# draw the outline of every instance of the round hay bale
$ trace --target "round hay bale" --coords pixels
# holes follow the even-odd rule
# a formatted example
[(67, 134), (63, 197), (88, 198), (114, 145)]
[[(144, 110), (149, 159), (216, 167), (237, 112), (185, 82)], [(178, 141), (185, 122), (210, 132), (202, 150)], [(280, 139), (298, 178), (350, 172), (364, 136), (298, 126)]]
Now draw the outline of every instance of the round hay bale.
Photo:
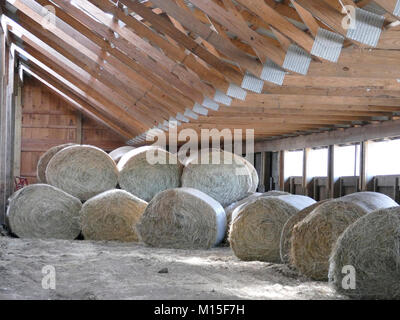
[(286, 195), (290, 195), (290, 193), (282, 191), (276, 190), (271, 190), (273, 191), (268, 191), (264, 193), (263, 194), (263, 195), (268, 196), (277, 196)]
[(164, 191), (156, 195), (149, 203), (137, 226), (137, 230), (142, 241), (147, 244), (154, 247), (159, 247), (183, 249), (207, 249), (220, 243), (224, 236), (226, 228), (226, 217), (222, 206), (216, 201), (201, 191), (190, 188), (177, 188)]
[(182, 178), (182, 186), (198, 189), (215, 199), (224, 207), (247, 196), (250, 190), (254, 189), (252, 176), (246, 163), (244, 158), (228, 152), (214, 149), (208, 150), (202, 149), (199, 154), (193, 156), (187, 163), (183, 171)]
[(252, 180), (252, 184), (250, 189), (249, 192), (251, 193), (255, 193), (258, 187), (259, 181), (258, 173), (257, 172), (254, 166), (248, 161), (244, 158), (243, 159), (244, 161), (246, 166), (248, 169), (251, 175)]
[(228, 236), (233, 212), (234, 212), (241, 209), (241, 207), (256, 198), (264, 194), (260, 193), (254, 193), (252, 194), (251, 194), (245, 198), (239, 201), (235, 202), (224, 208), (227, 220), (227, 230), (224, 239), (222, 243), (225, 245), (229, 245)]
[(102, 150), (96, 147), (87, 145), (75, 145), (63, 149), (53, 156), (47, 165), (46, 174), (46, 178), (49, 184), (53, 185), (82, 200), (86, 200), (102, 192), (115, 188), (118, 181), (118, 171), (114, 162), (109, 155)]
[(118, 163), (118, 162), (121, 158), (124, 155), (128, 152), (129, 152), (135, 149), (135, 147), (129, 146), (122, 146), (110, 152), (109, 151), (109, 156), (116, 162), (114, 163)]
[(333, 246), (340, 235), (349, 225), (366, 213), (365, 210), (356, 204), (339, 200), (330, 200), (320, 205), (309, 214), (300, 222), (295, 225), (292, 231), (291, 244), (290, 263), (303, 274), (315, 280), (327, 280), (328, 275), (329, 259)]
[(66, 143), (68, 144), (64, 144), (56, 146), (55, 146), (49, 149), (43, 154), (41, 156), (38, 161), (37, 166), (37, 179), (39, 183), (47, 183), (45, 172), (47, 167), (48, 163), (55, 154), (59, 151), (67, 147), (74, 145), (76, 145), (72, 143)]
[(347, 195), (340, 198), (340, 200), (354, 203), (358, 205), (364, 209), (368, 213), (380, 209), (388, 208), (398, 206), (398, 204), (392, 199), (386, 195), (381, 193), (375, 192), (359, 192)]
[(317, 207), (328, 200), (323, 200), (309, 206), (298, 212), (287, 220), (282, 230), (280, 242), (280, 253), (281, 261), (286, 264), (290, 264), (290, 256), (291, 242), (290, 242), (292, 234), (293, 227), (302, 220)]
[(252, 200), (239, 209), (233, 212), (229, 235), (229, 241), (234, 253), (239, 259), (248, 261), (253, 260), (272, 262), (280, 262), (280, 256), (279, 249), (281, 232), (284, 224), (289, 218), (303, 208), (315, 203), (313, 199), (304, 196), (290, 195), (277, 197), (273, 196), (260, 196)]
[(79, 216), (81, 207), (81, 203), (78, 199), (55, 187), (44, 184), (34, 184), (23, 188), (14, 193), (10, 198), (7, 212), (7, 216), (12, 232), (21, 238), (37, 238), (46, 239), (50, 238), (59, 239), (74, 239), (80, 234)]
[[(329, 280), (337, 290), (341, 293), (357, 299), (400, 299), (400, 223), (400, 207), (392, 207), (392, 208), (377, 210), (365, 215), (347, 228), (339, 238), (333, 250), (330, 259), (329, 276)], [(342, 269), (346, 266), (352, 266), (355, 273), (355, 288), (343, 287), (343, 282), (349, 284), (345, 276), (349, 273), (348, 269)]]
[(84, 238), (88, 240), (98, 240), (121, 241), (127, 242), (134, 241), (138, 242), (138, 238), (135, 227), (144, 211), (148, 203), (140, 199), (126, 191), (114, 189), (104, 192), (90, 199), (83, 204), (81, 211), (81, 225)]
[(150, 201), (156, 194), (167, 189), (175, 188), (180, 186), (180, 180), (183, 167), (176, 156), (161, 148), (152, 146), (145, 146), (136, 149), (125, 154), (118, 163), (119, 177), (119, 184), (121, 188), (129, 192), (146, 201)]

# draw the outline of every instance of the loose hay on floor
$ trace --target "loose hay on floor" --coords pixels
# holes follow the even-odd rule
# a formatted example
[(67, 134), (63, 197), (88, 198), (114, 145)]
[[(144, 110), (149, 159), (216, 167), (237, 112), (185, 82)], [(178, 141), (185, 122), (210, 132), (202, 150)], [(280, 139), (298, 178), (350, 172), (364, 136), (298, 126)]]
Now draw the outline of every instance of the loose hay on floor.
[(118, 148), (113, 150), (114, 151), (109, 152), (109, 156), (116, 162), (114, 163), (118, 163), (118, 162), (121, 158), (124, 155), (128, 152), (129, 152), (135, 149), (135, 147), (129, 146), (123, 146)]
[[(357, 221), (348, 227), (339, 238), (334, 248), (330, 259), (329, 280), (340, 293), (344, 294), (357, 299), (400, 299), (400, 210), (399, 206), (387, 209), (377, 210), (362, 217)], [(344, 279), (345, 276), (349, 275), (349, 266), (355, 269), (350, 271), (355, 271), (355, 288), (343, 287), (343, 281), (345, 285), (351, 285), (351, 278)]]
[(11, 230), (16, 235), (21, 238), (38, 238), (45, 239), (49, 238), (62, 239), (74, 239), (80, 234), (79, 215), (81, 207), (81, 202), (76, 198), (55, 187), (44, 184), (34, 184), (23, 188), (14, 193), (10, 198), (7, 212), (7, 216)]
[(328, 275), (329, 259), (333, 246), (340, 235), (349, 225), (366, 213), (364, 209), (354, 203), (337, 200), (330, 200), (320, 205), (309, 214), (300, 222), (295, 225), (292, 231), (290, 260), (293, 266), (303, 274), (315, 280), (327, 280)]
[(232, 221), (229, 234), (229, 241), (235, 255), (242, 260), (255, 260), (271, 262), (280, 262), (280, 254), (279, 250), (281, 233), (283, 226), (288, 219), (300, 210), (316, 202), (308, 197), (296, 195), (285, 195), (283, 196), (261, 196), (257, 198), (241, 208), (237, 213), (232, 215)]
[(156, 194), (167, 189), (179, 187), (181, 183), (180, 181), (183, 167), (176, 156), (161, 148), (150, 146), (138, 148), (125, 154), (118, 163), (119, 177), (119, 184), (121, 188), (129, 192), (146, 201), (150, 201)]
[[(193, 156), (187, 163), (183, 171), (182, 178), (182, 186), (197, 189), (207, 194), (219, 202), (224, 207), (247, 196), (249, 192), (253, 189), (253, 179), (245, 160), (241, 157), (225, 151), (213, 149), (209, 150), (202, 149), (198, 154)], [(205, 161), (209, 164), (204, 164)]]
[(370, 212), (375, 210), (393, 207), (399, 205), (395, 201), (386, 195), (382, 193), (374, 192), (356, 192), (358, 193), (353, 193), (342, 197), (339, 199), (347, 202), (351, 202), (356, 204), (363, 208), (366, 212)]
[(137, 230), (142, 241), (148, 245), (155, 247), (191, 249), (207, 249), (220, 243), (224, 236), (226, 228), (226, 217), (223, 207), (216, 201), (201, 191), (189, 188), (177, 188), (164, 191), (156, 195), (149, 203), (137, 226)]
[(47, 183), (45, 172), (47, 167), (47, 164), (56, 153), (66, 147), (74, 145), (73, 143), (66, 143), (68, 144), (64, 144), (56, 146), (55, 146), (49, 149), (39, 158), (37, 166), (37, 179), (39, 183)]
[(49, 184), (53, 185), (82, 200), (86, 200), (102, 192), (115, 188), (118, 181), (118, 171), (116, 165), (109, 155), (102, 150), (96, 147), (87, 145), (75, 145), (63, 149), (53, 156), (49, 162), (46, 171), (46, 178)]
[(138, 237), (136, 231), (136, 225), (144, 211), (148, 203), (125, 191), (116, 189), (104, 192), (86, 201), (82, 207), (81, 212), (81, 225), (84, 238), (88, 240), (99, 240), (122, 241), (127, 242), (134, 241), (138, 241)]
[(317, 207), (328, 200), (323, 200), (309, 206), (298, 212), (289, 218), (286, 222), (282, 230), (280, 242), (280, 256), (283, 263), (288, 264), (290, 263), (291, 237), (293, 228), (296, 224), (300, 222), (310, 213)]

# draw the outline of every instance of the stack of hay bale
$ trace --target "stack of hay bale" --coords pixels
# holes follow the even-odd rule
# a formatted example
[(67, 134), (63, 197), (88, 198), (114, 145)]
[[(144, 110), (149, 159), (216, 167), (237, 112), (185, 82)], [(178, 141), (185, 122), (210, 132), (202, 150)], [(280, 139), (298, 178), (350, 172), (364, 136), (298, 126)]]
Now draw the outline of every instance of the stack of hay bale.
[[(177, 156), (159, 147), (121, 147), (108, 154), (96, 147), (87, 145), (66, 144), (51, 148), (42, 156), (38, 164), (38, 181), (43, 183), (31, 185), (18, 191), (10, 198), (8, 210), (8, 219), (12, 232), (19, 237), (74, 239), (81, 235), (86, 239), (95, 240), (142, 241), (151, 246), (182, 248), (208, 248), (221, 242), (226, 235), (226, 215), (223, 207), (255, 193), (258, 183), (257, 172), (247, 160), (231, 153), (218, 150), (212, 150), (220, 162), (216, 164), (212, 162), (213, 153), (208, 150), (203, 150), (183, 166)], [(210, 160), (209, 164), (197, 163), (200, 155)]]

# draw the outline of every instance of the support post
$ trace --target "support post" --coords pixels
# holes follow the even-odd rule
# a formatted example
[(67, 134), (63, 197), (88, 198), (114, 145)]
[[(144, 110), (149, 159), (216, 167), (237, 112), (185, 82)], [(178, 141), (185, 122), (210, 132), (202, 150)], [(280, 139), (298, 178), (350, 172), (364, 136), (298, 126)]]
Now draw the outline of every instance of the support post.
[(15, 102), (14, 95), (14, 77), (15, 63), (13, 54), (6, 42), (5, 34), (1, 31), (0, 36), (1, 43), (0, 48), (0, 69), (1, 78), (0, 91), (1, 95), (0, 100), (0, 225), (5, 223), (6, 208), (9, 196), (14, 192), (14, 146), (15, 122), (15, 111), (14, 106)]
[(303, 194), (307, 196), (310, 194), (309, 189), (309, 183), (311, 182), (312, 178), (309, 174), (310, 170), (309, 169), (309, 165), (308, 158), (310, 150), (309, 148), (304, 148), (303, 151), (303, 161), (302, 180), (302, 184)]
[(285, 180), (284, 171), (284, 155), (285, 151), (284, 150), (280, 150), (282, 151), (279, 151), (279, 190), (284, 191)]
[(335, 186), (337, 179), (335, 175), (334, 168), (334, 163), (335, 155), (334, 157), (335, 151), (335, 146), (333, 145), (329, 145), (328, 148), (328, 171), (327, 192), (327, 198), (334, 198), (335, 196)]
[(368, 189), (368, 184), (371, 182), (372, 178), (368, 171), (368, 154), (370, 142), (368, 141), (362, 141), (360, 144), (360, 171), (359, 186), (359, 190), (362, 191), (367, 191)]

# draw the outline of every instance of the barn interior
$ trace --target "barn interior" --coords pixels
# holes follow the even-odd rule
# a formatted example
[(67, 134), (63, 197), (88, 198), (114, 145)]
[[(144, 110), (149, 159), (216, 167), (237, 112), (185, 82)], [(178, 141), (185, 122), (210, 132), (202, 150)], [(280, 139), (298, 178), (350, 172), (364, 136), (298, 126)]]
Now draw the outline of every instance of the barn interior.
[[(336, 217), (329, 232), (335, 235), (335, 242), (329, 244), (329, 256), (335, 243), (338, 253), (332, 254), (329, 266), (339, 265), (339, 255), (351, 254), (338, 250), (353, 240), (350, 233), (374, 213), (387, 209), (390, 226), (369, 233), (387, 235), (383, 241), (392, 241), (400, 228), (400, 211), (396, 208), (400, 200), (400, 171), (398, 164), (400, 153), (400, 0), (7, 0), (0, 4), (0, 108), (0, 299), (302, 299), (399, 298), (400, 290), (393, 280), (400, 275), (400, 257), (391, 251), (388, 265), (379, 265), (379, 271), (396, 269), (385, 279), (365, 279), (368, 284), (380, 280), (389, 290), (357, 282), (357, 295), (335, 287), (336, 273), (324, 269), (322, 278), (314, 273), (317, 266), (305, 267), (307, 254), (301, 251), (313, 242), (298, 231), (299, 242), (298, 256), (291, 262), (238, 255), (242, 239), (234, 240), (233, 227), (252, 205), (269, 206), (267, 197), (248, 200), (226, 223), (229, 244), (205, 249), (155, 246), (146, 243), (88, 239), (80, 234), (77, 240), (19, 236), (10, 225), (11, 198), (18, 190), (44, 183), (36, 171), (41, 158), (50, 148), (66, 144), (97, 147), (107, 153), (127, 145), (134, 151), (163, 139), (171, 155), (185, 145), (218, 148), (233, 151), (232, 145), (253, 164), (257, 180), (251, 193), (259, 195), (279, 191), (274, 197), (296, 195), (325, 205), (333, 201), (343, 201), (351, 219), (344, 225), (335, 226), (342, 217)], [(43, 288), (43, 269), (52, 265), (57, 275), (57, 288)], [(377, 202), (344, 197), (367, 192), (384, 197)], [(225, 209), (250, 194), (218, 205)], [(324, 210), (330, 218), (337, 207)], [(138, 199), (151, 203), (158, 196)], [(315, 225), (313, 236), (324, 227)], [(91, 199), (78, 197), (84, 205)], [(312, 203), (308, 203), (296, 211), (300, 212)], [(395, 244), (385, 242), (384, 249)], [(190, 142), (191, 133), (198, 138)], [(224, 179), (231, 182), (232, 174)]]

